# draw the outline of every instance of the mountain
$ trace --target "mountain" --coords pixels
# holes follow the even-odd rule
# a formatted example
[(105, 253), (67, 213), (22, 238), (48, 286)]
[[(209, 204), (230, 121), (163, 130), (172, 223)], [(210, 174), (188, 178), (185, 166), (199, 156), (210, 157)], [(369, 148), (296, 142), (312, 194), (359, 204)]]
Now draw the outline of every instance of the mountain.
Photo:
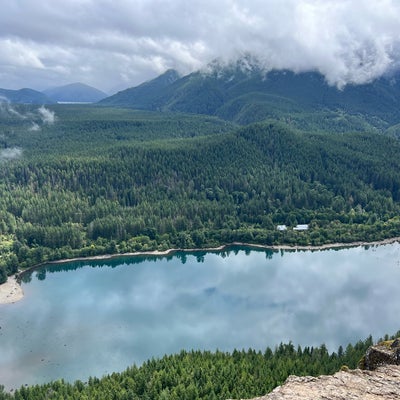
[(107, 97), (107, 94), (95, 88), (82, 83), (74, 83), (66, 85), (45, 90), (44, 89), (43, 93), (56, 102), (81, 102), (92, 103), (97, 102), (106, 97)]
[(145, 82), (138, 86), (124, 90), (102, 100), (99, 104), (110, 106), (126, 106), (140, 109), (153, 110), (157, 110), (161, 104), (157, 97), (172, 84), (179, 79), (179, 75), (177, 71), (170, 69), (153, 80)]
[(34, 89), (24, 88), (19, 90), (15, 90), (1, 89), (0, 87), (0, 101), (3, 99), (11, 103), (28, 104), (50, 104), (55, 103), (54, 101), (41, 92), (33, 90)]
[(242, 124), (246, 124), (290, 114), (319, 111), (339, 111), (351, 114), (360, 114), (378, 117), (391, 122), (399, 122), (400, 90), (400, 83), (393, 77), (388, 78), (384, 77), (363, 85), (347, 85), (342, 89), (328, 85), (323, 75), (317, 72), (296, 73), (285, 70), (274, 70), (267, 73), (256, 65), (242, 61), (223, 67), (216, 62), (205, 71), (198, 71), (179, 78), (176, 74), (172, 80), (165, 79), (165, 74), (140, 86), (123, 91), (103, 100), (100, 104), (151, 110), (174, 111), (213, 115)]

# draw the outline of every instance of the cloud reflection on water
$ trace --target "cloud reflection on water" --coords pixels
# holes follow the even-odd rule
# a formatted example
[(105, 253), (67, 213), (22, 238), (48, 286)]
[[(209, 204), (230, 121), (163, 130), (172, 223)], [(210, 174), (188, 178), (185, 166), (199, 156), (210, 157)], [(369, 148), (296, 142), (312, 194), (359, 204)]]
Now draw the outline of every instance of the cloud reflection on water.
[(223, 257), (217, 254), (207, 254), (199, 264), (195, 255), (187, 254), (185, 264), (177, 257), (131, 264), (127, 260), (115, 268), (94, 268), (87, 265), (75, 271), (47, 272), (45, 281), (34, 278), (24, 286), (26, 298), (10, 307), (0, 306), (1, 341), (0, 382), (9, 387), (61, 378), (85, 380), (89, 375), (101, 375), (115, 370), (119, 371), (134, 363), (138, 364), (151, 357), (177, 352), (181, 349), (231, 350), (251, 347), (262, 350), (290, 340), (295, 344), (315, 346), (325, 343), (331, 351), (369, 335), (379, 336), (399, 329), (395, 316), (400, 313), (400, 294), (396, 287), (400, 277), (400, 269), (396, 263), (400, 247), (396, 244), (367, 250), (361, 248), (333, 251), (284, 253), (283, 258), (277, 253), (269, 259), (263, 251), (228, 253)]

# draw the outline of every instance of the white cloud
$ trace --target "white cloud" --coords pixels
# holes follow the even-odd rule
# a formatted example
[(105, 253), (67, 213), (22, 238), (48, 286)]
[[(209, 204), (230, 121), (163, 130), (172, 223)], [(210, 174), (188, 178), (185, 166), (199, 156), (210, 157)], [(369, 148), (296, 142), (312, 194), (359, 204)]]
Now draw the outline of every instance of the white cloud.
[(13, 148), (9, 148), (3, 149), (0, 150), (0, 161), (5, 161), (19, 158), (22, 154), (22, 150), (18, 148), (14, 147)]
[(3, 96), (0, 96), (0, 114), (10, 114), (17, 117), (21, 119), (25, 119), (27, 117), (26, 116), (17, 111), (10, 103), (9, 99)]
[(51, 125), (54, 124), (55, 120), (56, 120), (56, 116), (54, 112), (42, 106), (38, 109), (38, 113), (39, 113), (43, 123)]
[(8, 64), (17, 67), (44, 68), (43, 64), (38, 56), (33, 44), (28, 42), (22, 42), (18, 40), (2, 39), (0, 42), (0, 58), (3, 64)]
[(153, 77), (168, 68), (176, 68), (186, 73), (199, 68), (216, 58), (228, 61), (244, 53), (252, 53), (260, 59), (266, 68), (288, 68), (296, 71), (317, 70), (324, 74), (330, 83), (340, 85), (350, 82), (359, 83), (371, 80), (400, 63), (399, 36), (400, 3), (395, 0), (366, 1), (368, 0), (194, 0), (190, 2), (179, 0), (81, 0), (66, 0), (62, 2), (25, 0), (23, 4), (12, 0), (4, 0), (0, 17), (0, 87), (18, 87), (29, 86), (40, 89), (81, 80), (104, 90), (120, 85), (134, 85)]
[(27, 129), (30, 131), (34, 131), (32, 132), (38, 131), (42, 130), (41, 129), (39, 125), (35, 122), (32, 122), (31, 126)]

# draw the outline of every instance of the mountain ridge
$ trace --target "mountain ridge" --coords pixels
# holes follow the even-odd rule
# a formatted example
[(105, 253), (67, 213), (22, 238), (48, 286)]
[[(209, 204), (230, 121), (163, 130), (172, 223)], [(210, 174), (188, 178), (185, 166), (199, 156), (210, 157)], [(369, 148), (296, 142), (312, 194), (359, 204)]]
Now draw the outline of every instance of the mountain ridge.
[(99, 104), (106, 106), (128, 107), (146, 110), (176, 112), (182, 112), (211, 115), (242, 124), (257, 122), (273, 117), (278, 113), (303, 112), (328, 110), (333, 111), (338, 110), (352, 114), (364, 114), (376, 116), (392, 123), (399, 121), (398, 110), (400, 106), (400, 85), (395, 78), (386, 76), (361, 85), (348, 84), (343, 88), (329, 85), (322, 74), (314, 71), (297, 73), (287, 70), (273, 70), (266, 72), (255, 64), (223, 66), (219, 64), (211, 65), (208, 69), (196, 72), (168, 81), (163, 80), (163, 85), (158, 84), (164, 74), (152, 80), (104, 99)]
[(81, 102), (94, 103), (100, 101), (109, 95), (91, 86), (78, 82), (75, 83), (73, 83), (44, 90), (43, 93), (51, 99), (56, 102)]
[(43, 93), (29, 88), (24, 88), (17, 90), (4, 89), (0, 88), (0, 101), (2, 97), (6, 102), (21, 104), (53, 104), (56, 102), (51, 99)]
[(157, 110), (157, 95), (159, 91), (164, 89), (180, 78), (179, 73), (173, 69), (169, 69), (157, 77), (149, 81), (144, 82), (137, 86), (120, 91), (117, 93), (100, 101), (99, 104), (103, 105), (122, 106), (129, 103), (130, 106), (135, 108), (147, 110)]

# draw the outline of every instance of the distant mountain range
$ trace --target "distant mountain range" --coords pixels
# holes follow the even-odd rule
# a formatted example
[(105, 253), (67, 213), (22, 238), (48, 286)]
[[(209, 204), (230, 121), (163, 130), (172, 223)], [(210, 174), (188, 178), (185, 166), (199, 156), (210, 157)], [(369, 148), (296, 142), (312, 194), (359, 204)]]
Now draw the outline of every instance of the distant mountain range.
[(54, 101), (59, 102), (76, 102), (95, 103), (103, 99), (109, 95), (95, 88), (82, 83), (74, 83), (66, 85), (45, 90), (42, 92)]
[(364, 131), (365, 125), (386, 129), (390, 127), (400, 136), (400, 74), (380, 78), (372, 82), (361, 85), (347, 85), (342, 89), (328, 85), (323, 75), (317, 72), (296, 73), (285, 70), (274, 70), (267, 73), (255, 63), (248, 59), (243, 59), (229, 65), (221, 65), (215, 62), (205, 70), (182, 76), (175, 70), (169, 70), (152, 80), (109, 96), (97, 89), (81, 83), (76, 83), (46, 90), (42, 93), (29, 89), (14, 91), (0, 89), (0, 96), (6, 97), (10, 102), (21, 103), (50, 104), (56, 102), (85, 102), (96, 103), (102, 106), (123, 107), (155, 111), (180, 112), (211, 115), (243, 125), (268, 119), (293, 119), (298, 118), (297, 125), (303, 127), (318, 113), (318, 126), (325, 124), (326, 120), (335, 118), (336, 130), (341, 123), (340, 118), (345, 115), (347, 128)]
[(31, 89), (10, 90), (4, 89), (0, 89), (0, 100), (2, 98), (10, 103), (29, 104), (53, 104), (59, 102), (86, 103), (95, 103), (108, 96), (107, 94), (95, 88), (81, 83), (74, 83), (68, 85), (52, 88), (41, 92)]
[(173, 111), (213, 115), (243, 124), (259, 121), (269, 118), (275, 118), (283, 113), (304, 112), (331, 110), (372, 115), (391, 121), (399, 121), (398, 112), (400, 105), (400, 81), (393, 77), (384, 77), (363, 85), (348, 85), (341, 89), (328, 85), (322, 74), (315, 72), (296, 73), (284, 70), (265, 72), (255, 65), (239, 62), (233, 65), (222, 67), (216, 63), (205, 72), (200, 71), (181, 77), (174, 70), (170, 70), (153, 80), (132, 88), (117, 93), (100, 101), (100, 105), (128, 107), (147, 110)]
[(0, 88), (0, 100), (6, 101), (11, 103), (34, 104), (51, 104), (56, 102), (51, 99), (41, 92), (33, 90), (34, 89), (25, 88), (18, 90), (9, 90)]

